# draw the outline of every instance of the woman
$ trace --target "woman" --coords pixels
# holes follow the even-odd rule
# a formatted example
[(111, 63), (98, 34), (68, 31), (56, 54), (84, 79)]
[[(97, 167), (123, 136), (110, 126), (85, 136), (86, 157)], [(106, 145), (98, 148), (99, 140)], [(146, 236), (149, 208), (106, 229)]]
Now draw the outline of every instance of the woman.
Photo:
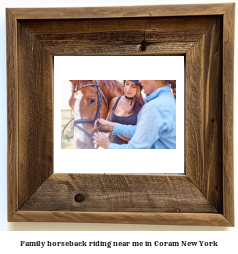
[[(129, 125), (136, 125), (137, 123), (137, 117), (142, 107), (145, 103), (141, 94), (141, 89), (142, 89), (141, 85), (138, 80), (125, 80), (124, 83), (124, 96), (116, 97), (111, 100), (111, 102), (109, 106), (109, 110), (107, 120), (117, 123)], [(127, 144), (130, 139), (122, 136), (112, 135), (114, 134), (110, 133), (109, 138), (109, 139), (111, 143), (122, 144)]]
[(102, 133), (95, 133), (94, 135), (95, 143), (106, 149), (176, 149), (176, 102), (171, 90), (171, 85), (176, 85), (176, 80), (140, 80), (145, 94), (149, 94), (144, 100), (148, 102), (143, 107), (138, 117), (137, 126), (124, 125), (107, 121), (103, 119), (96, 119), (95, 124), (99, 123), (101, 128), (112, 131), (116, 135), (124, 135), (132, 140), (126, 144), (121, 145), (110, 142), (107, 137)]

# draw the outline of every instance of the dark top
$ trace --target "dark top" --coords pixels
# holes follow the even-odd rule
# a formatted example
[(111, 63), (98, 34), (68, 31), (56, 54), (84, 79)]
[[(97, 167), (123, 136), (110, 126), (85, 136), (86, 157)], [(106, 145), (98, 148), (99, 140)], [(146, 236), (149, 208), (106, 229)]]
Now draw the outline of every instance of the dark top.
[[(123, 117), (121, 116), (117, 116), (115, 113), (116, 108), (121, 97), (119, 97), (114, 105), (114, 106), (111, 113), (109, 120), (112, 122), (117, 123), (128, 125), (136, 125), (137, 123), (137, 112), (135, 112), (128, 116)], [(111, 133), (110, 132), (109, 139), (111, 143), (122, 144), (126, 144), (129, 142), (122, 139), (118, 136), (114, 135)]]

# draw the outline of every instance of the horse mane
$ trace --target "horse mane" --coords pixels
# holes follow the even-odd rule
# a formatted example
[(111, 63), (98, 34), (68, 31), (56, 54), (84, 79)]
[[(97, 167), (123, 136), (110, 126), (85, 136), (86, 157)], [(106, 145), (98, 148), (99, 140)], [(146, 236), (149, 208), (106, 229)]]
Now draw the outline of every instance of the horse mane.
[(115, 80), (100, 80), (101, 85), (106, 88), (111, 89), (116, 89), (121, 90), (124, 94), (124, 87), (119, 81)]
[[(117, 89), (122, 91), (123, 92), (124, 92), (124, 88), (123, 83), (122, 85), (119, 81), (115, 80), (97, 80), (98, 84), (101, 85), (106, 88), (111, 89)], [(72, 85), (82, 86), (88, 84), (89, 82), (89, 80), (71, 80)], [(92, 83), (95, 83), (94, 79), (93, 81), (92, 79)]]

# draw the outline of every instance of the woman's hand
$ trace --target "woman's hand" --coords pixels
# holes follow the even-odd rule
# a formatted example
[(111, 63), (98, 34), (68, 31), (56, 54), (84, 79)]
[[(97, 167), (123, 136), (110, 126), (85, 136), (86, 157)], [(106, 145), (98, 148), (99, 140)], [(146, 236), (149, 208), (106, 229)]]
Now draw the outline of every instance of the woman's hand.
[(114, 123), (103, 119), (97, 119), (94, 124), (94, 129), (97, 129), (97, 123), (99, 123), (99, 127), (100, 127), (105, 130), (112, 131), (114, 127)]
[(107, 136), (106, 135), (106, 134), (99, 132), (97, 133), (95, 133), (94, 136), (94, 143), (100, 146), (105, 149), (108, 149), (108, 147), (110, 143), (110, 142)]

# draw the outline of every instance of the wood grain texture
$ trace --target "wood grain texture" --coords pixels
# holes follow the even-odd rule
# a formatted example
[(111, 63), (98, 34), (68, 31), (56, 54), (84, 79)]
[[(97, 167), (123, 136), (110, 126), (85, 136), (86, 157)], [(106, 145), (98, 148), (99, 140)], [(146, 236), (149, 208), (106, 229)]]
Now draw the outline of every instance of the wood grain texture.
[(223, 73), (222, 108), (222, 126), (223, 134), (222, 136), (223, 154), (222, 160), (223, 164), (223, 213), (226, 218), (234, 225), (234, 173), (233, 150), (234, 152), (233, 143), (233, 123), (234, 125), (233, 118), (234, 98), (233, 100), (234, 92), (234, 35), (235, 13), (235, 4), (233, 4), (231, 8), (227, 11), (223, 17)]
[(7, 150), (8, 182), (8, 221), (12, 216), (18, 209), (18, 145), (18, 88), (18, 74), (17, 39), (17, 21), (11, 13), (7, 9), (6, 14), (6, 21), (7, 43), (7, 114), (7, 125), (8, 127), (7, 132), (8, 146)]
[(224, 226), (228, 227), (232, 225), (226, 219), (223, 215), (219, 214), (205, 213), (160, 213), (150, 212), (152, 213), (144, 212), (85, 212), (63, 211), (18, 211), (13, 217), (12, 221), (21, 222), (67, 222), (90, 223), (112, 223), (135, 224), (171, 225), (212, 226)]
[[(215, 213), (217, 212), (204, 196), (190, 180), (185, 176), (141, 175), (129, 175), (79, 174), (54, 174), (48, 179), (40, 187), (26, 202), (20, 209), (22, 211), (26, 210), (31, 211), (65, 211), (112, 212), (126, 211), (135, 212), (183, 212), (181, 213), (196, 212)], [(82, 194), (86, 199), (82, 202), (76, 202), (74, 197), (78, 194)]]
[(38, 36), (38, 41), (44, 38), (48, 39), (59, 35), (67, 37), (67, 36), (87, 33), (92, 34), (96, 37), (97, 33), (102, 32), (131, 31), (139, 31), (150, 30), (163, 34), (178, 34), (190, 36), (199, 35), (203, 34), (215, 23), (219, 16), (215, 15), (216, 16), (196, 17), (171, 17), (167, 18), (163, 17), (137, 18), (113, 18), (109, 20), (107, 19), (81, 19), (51, 20), (22, 20), (18, 21), (34, 36)]
[(222, 152), (222, 107), (221, 103), (222, 93), (222, 36), (222, 23), (220, 18), (209, 30), (193, 48), (187, 53), (186, 58), (186, 115), (185, 119), (186, 131), (186, 173), (200, 190), (202, 191), (211, 203), (216, 207), (218, 211), (222, 211)]
[[(110, 19), (109, 23), (107, 19), (97, 20), (47, 20), (21, 21), (21, 23), (52, 55), (117, 55), (175, 55), (181, 55), (186, 53), (216, 21), (219, 17), (215, 16), (210, 16), (205, 18), (199, 17), (191, 18), (191, 17), (169, 18), (140, 18)], [(141, 42), (146, 40), (146, 52), (141, 51)]]
[(187, 16), (210, 15), (221, 15), (225, 13), (229, 9), (232, 4), (228, 3), (224, 3), (222, 4), (202, 4), (180, 5), (157, 5), (143, 6), (111, 7), (98, 7), (66, 8), (11, 8), (9, 9), (16, 18), (20, 20), (21, 19), (79, 19), (77, 18), (83, 19), (112, 18), (121, 17), (125, 18), (130, 17), (135, 17), (168, 16), (166, 17), (175, 16)]
[(19, 208), (53, 172), (53, 57), (41, 45), (34, 37), (29, 34), (21, 24), (18, 24), (18, 52), (19, 60), (18, 64), (19, 68), (19, 93), (18, 102), (20, 119), (19, 117), (19, 151), (18, 188), (19, 189), (18, 200)]
[(131, 55), (135, 56), (152, 55), (184, 55), (192, 47), (194, 43), (190, 42), (172, 43), (155, 43), (147, 47), (146, 51), (140, 51), (141, 45), (139, 42), (119, 44), (117, 43), (93, 44), (92, 42), (88, 43), (82, 44), (78, 42), (70, 41), (71, 42), (66, 41), (62, 42), (63, 41), (49, 41), (41, 43), (52, 55), (59, 56), (106, 56), (104, 55), (111, 56), (116, 56)]

